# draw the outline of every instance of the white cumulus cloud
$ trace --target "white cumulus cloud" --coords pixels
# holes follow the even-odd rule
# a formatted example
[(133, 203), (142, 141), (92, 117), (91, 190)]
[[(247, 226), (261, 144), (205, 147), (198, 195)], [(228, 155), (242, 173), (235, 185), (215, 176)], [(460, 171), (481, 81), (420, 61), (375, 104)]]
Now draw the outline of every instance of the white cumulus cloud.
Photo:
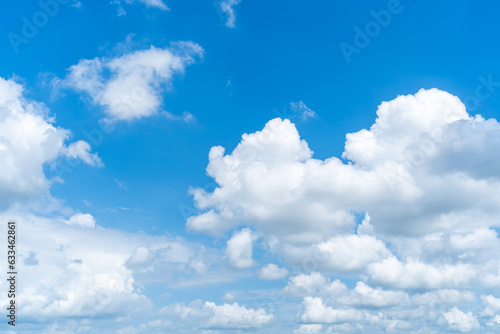
[(318, 244), (317, 248), (321, 257), (326, 257), (325, 266), (334, 270), (347, 271), (359, 270), (368, 264), (387, 257), (391, 254), (383, 242), (371, 236), (363, 235), (343, 235), (334, 237), (325, 242)]
[(149, 49), (137, 51), (113, 58), (105, 58), (83, 59), (77, 64), (70, 67), (67, 76), (62, 80), (62, 85), (73, 89), (78, 92), (87, 93), (93, 104), (103, 107), (109, 121), (125, 120), (130, 121), (158, 113), (162, 104), (162, 90), (172, 88), (174, 76), (183, 73), (186, 67), (203, 55), (203, 48), (194, 42), (187, 42), (177, 42), (166, 48), (157, 48), (152, 45)]
[(300, 316), (301, 322), (312, 323), (339, 323), (361, 321), (365, 319), (365, 314), (361, 311), (351, 308), (334, 309), (334, 308), (324, 305), (322, 299), (317, 297), (306, 297), (303, 302), (303, 306), (304, 310)]
[(54, 125), (55, 119), (48, 116), (49, 110), (41, 103), (31, 101), (24, 97), (24, 87), (11, 79), (7, 80), (0, 78), (0, 156), (1, 162), (0, 167), (0, 198), (4, 204), (17, 200), (35, 199), (47, 195), (52, 182), (45, 176), (44, 167), (49, 165), (56, 167), (62, 163), (58, 158), (67, 157), (81, 160), (90, 165), (97, 166), (102, 164), (101, 159), (94, 153), (90, 153), (90, 145), (83, 141), (78, 141), (67, 146), (66, 141), (72, 136), (70, 131)]
[(293, 334), (319, 334), (323, 326), (319, 324), (314, 324), (310, 325), (301, 325), (298, 329), (294, 330)]
[(86, 214), (78, 213), (74, 215), (67, 221), (65, 222), (69, 225), (72, 225), (89, 228), (94, 228), (95, 226), (95, 221), (94, 217), (90, 214)]
[[(479, 331), (482, 325), (498, 326), (500, 317), (496, 302), (496, 288), (500, 283), (500, 262), (495, 256), (500, 250), (498, 233), (500, 210), (500, 159), (496, 153), (500, 150), (500, 125), (496, 120), (468, 114), (463, 103), (456, 96), (437, 89), (422, 90), (380, 104), (373, 126), (347, 135), (343, 155), (318, 160), (291, 120), (277, 118), (269, 121), (261, 131), (245, 134), (232, 153), (218, 145), (209, 151), (207, 173), (218, 184), (212, 192), (197, 187), (191, 190), (195, 205), (201, 212), (186, 219), (186, 227), (193, 231), (220, 236), (232, 230), (251, 229), (262, 242), (253, 246), (262, 248), (285, 263), (285, 268), (294, 274), (281, 292), (285, 297), (303, 298), (303, 308), (298, 317), (305, 325), (333, 324), (325, 332), (364, 331), (369, 327), (374, 331), (408, 331), (415, 323), (426, 324), (414, 330), (422, 333), (438, 331), (444, 326), (454, 331)], [(343, 279), (356, 280), (356, 286), (349, 289)], [(470, 313), (484, 305), (479, 318)]]
[(198, 328), (231, 329), (255, 329), (260, 328), (268, 324), (274, 319), (274, 315), (266, 313), (265, 309), (254, 309), (241, 306), (238, 303), (218, 305), (212, 302), (206, 301), (196, 300), (187, 305), (182, 303), (176, 303), (165, 307), (158, 312), (167, 317), (171, 317), (185, 321), (189, 321), (193, 329)]
[(443, 313), (442, 317), (443, 316), (446, 320), (451, 328), (460, 332), (468, 332), (479, 329), (480, 325), (476, 317), (470, 311), (465, 313), (456, 307), (453, 307), (449, 312)]
[(431, 264), (420, 261), (421, 260), (410, 259), (404, 262), (400, 262), (397, 258), (392, 257), (379, 262), (368, 265), (368, 273), (372, 281), (378, 284), (405, 289), (433, 289), (450, 287), (468, 287), (476, 277), (476, 269), (473, 265), (460, 263), (454, 264)]
[(96, 153), (90, 153), (91, 148), (89, 144), (84, 141), (80, 140), (70, 144), (67, 149), (66, 155), (71, 158), (78, 158), (80, 159), (89, 165), (94, 166), (103, 166), (102, 160), (98, 156)]
[(268, 264), (268, 265), (260, 269), (258, 274), (259, 278), (266, 280), (275, 280), (283, 278), (287, 276), (289, 271), (285, 268), (281, 268), (279, 267), (275, 264)]
[[(374, 231), (396, 234), (417, 235), (468, 227), (471, 220), (478, 222), (476, 228), (497, 226), (500, 211), (496, 203), (500, 179), (498, 168), (500, 161), (493, 152), (500, 147), (494, 137), (500, 127), (494, 119), (486, 121), (480, 117), (470, 117), (457, 97), (436, 89), (418, 91), (415, 95), (400, 96), (392, 101), (382, 103), (377, 113), (378, 117), (371, 129), (348, 134), (343, 157), (351, 161), (346, 163), (335, 157), (322, 160), (314, 159), (312, 151), (305, 140), (301, 139), (294, 125), (288, 120), (275, 119), (268, 122), (262, 131), (244, 135), (236, 148), (228, 155), (221, 146), (212, 147), (206, 172), (220, 185), (210, 194), (201, 189), (192, 189), (196, 205), (204, 212), (187, 220), (187, 228), (211, 234), (218, 234), (239, 224), (252, 224), (267, 235), (274, 235), (287, 242), (302, 243), (325, 241), (325, 237), (352, 231), (354, 224), (353, 211), (368, 212)], [(473, 142), (483, 148), (488, 160), (481, 175), (470, 164), (469, 154), (473, 152)], [(466, 138), (463, 145), (452, 142), (457, 138)], [(455, 167), (443, 168), (452, 161)], [(448, 152), (453, 158), (446, 159)]]
[(228, 240), (226, 252), (230, 263), (233, 267), (240, 269), (248, 268), (254, 265), (254, 261), (252, 257), (253, 242), (256, 238), (252, 233), (250, 229), (246, 228), (234, 234), (230, 240)]

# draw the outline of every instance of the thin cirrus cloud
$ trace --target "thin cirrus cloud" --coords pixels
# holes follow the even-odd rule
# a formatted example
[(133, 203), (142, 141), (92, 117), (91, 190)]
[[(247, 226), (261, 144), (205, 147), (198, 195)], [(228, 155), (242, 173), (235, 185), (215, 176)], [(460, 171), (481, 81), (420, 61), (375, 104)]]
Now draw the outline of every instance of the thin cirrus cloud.
[[(203, 56), (203, 48), (197, 44), (189, 41), (172, 43), (170, 47), (164, 48), (157, 48), (153, 46), (149, 49), (137, 51), (113, 58), (105, 58), (83, 59), (77, 64), (70, 67), (66, 76), (59, 84), (80, 93), (84, 93), (89, 96), (92, 104), (102, 107), (106, 115), (106, 120), (111, 122), (116, 121), (131, 121), (159, 113), (162, 102), (162, 92), (173, 87), (174, 76), (184, 73), (186, 67), (192, 64), (199, 58)], [(192, 120), (192, 115), (188, 113), (181, 117), (177, 117), (168, 112), (164, 112), (168, 118), (177, 118), (187, 121)]]
[[(138, 0), (138, 2), (142, 3), (149, 7), (153, 7), (158, 8), (164, 10), (169, 10), (168, 6), (161, 0)], [(133, 3), (135, 1), (131, 0), (125, 0), (129, 3)]]
[[(170, 10), (168, 6), (166, 5), (164, 1), (160, 0), (124, 0), (125, 3), (129, 4), (133, 4), (137, 2), (145, 5), (148, 7), (156, 8), (164, 11), (168, 11)], [(119, 16), (124, 16), (126, 15), (126, 11), (125, 9), (122, 5), (122, 1), (120, 0), (115, 0), (110, 2), (118, 7), (117, 12), (118, 17)]]
[(219, 3), (219, 7), (226, 17), (226, 21), (225, 25), (230, 28), (235, 28), (236, 24), (236, 13), (234, 7), (238, 5), (241, 1), (242, 0), (221, 0)]
[(316, 118), (318, 117), (315, 111), (314, 111), (305, 105), (305, 103), (301, 100), (302, 101), (294, 102), (290, 102), (290, 106), (292, 114), (296, 114), (300, 116), (301, 119), (305, 121), (306, 120), (310, 118)]

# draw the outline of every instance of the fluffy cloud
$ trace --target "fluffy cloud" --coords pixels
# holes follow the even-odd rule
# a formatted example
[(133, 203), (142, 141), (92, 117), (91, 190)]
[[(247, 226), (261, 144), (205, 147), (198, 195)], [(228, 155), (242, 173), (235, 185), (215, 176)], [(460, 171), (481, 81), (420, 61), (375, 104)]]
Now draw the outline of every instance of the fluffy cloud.
[(343, 293), (347, 291), (346, 287), (343, 283), (338, 280), (331, 282), (325, 277), (318, 272), (314, 272), (310, 274), (302, 274), (295, 276), (290, 277), (290, 281), (284, 290), (285, 293), (290, 295), (297, 296), (318, 295), (322, 293)]
[(337, 305), (376, 308), (388, 307), (398, 305), (409, 301), (407, 294), (401, 291), (395, 291), (383, 290), (379, 288), (372, 288), (363, 282), (359, 281), (353, 289), (349, 290), (346, 285), (337, 279), (333, 281), (317, 272), (308, 275), (303, 274), (291, 277), (289, 282), (283, 291), (285, 295), (294, 296), (317, 297), (327, 298), (332, 301)]
[[(398, 235), (421, 236), (433, 232), (470, 227), (470, 220), (476, 221), (476, 228), (496, 226), (500, 209), (497, 204), (499, 184), (498, 174), (500, 159), (492, 158), (497, 147), (496, 133), (500, 130), (500, 125), (494, 120), (485, 120), (480, 117), (471, 118), (458, 98), (441, 90), (420, 90), (416, 95), (401, 96), (380, 105), (375, 123), (370, 129), (348, 134), (343, 155), (350, 162), (346, 163), (335, 157), (324, 160), (315, 159), (306, 142), (300, 138), (295, 126), (289, 120), (273, 119), (261, 131), (243, 135), (242, 140), (231, 154), (225, 154), (224, 148), (217, 146), (210, 151), (207, 172), (220, 185), (211, 194), (197, 188), (192, 191), (196, 205), (205, 212), (188, 219), (187, 224), (190, 229), (216, 234), (240, 224), (252, 224), (265, 233), (293, 243), (311, 243), (339, 233), (352, 231), (355, 220), (351, 212), (368, 212), (375, 231)], [(479, 174), (468, 162), (475, 146), (480, 146), (489, 160), (481, 163), (491, 167)], [(455, 138), (468, 138), (457, 142)]]
[[(124, 244), (124, 235), (120, 233), (97, 231), (93, 229), (82, 229), (72, 226), (67, 226), (63, 221), (52, 220), (28, 215), (18, 219), (18, 223), (23, 227), (23, 242), (36, 252), (39, 265), (20, 267), (25, 277), (21, 286), (19, 296), (23, 314), (29, 318), (40, 319), (77, 316), (92, 318), (97, 314), (117, 314), (138, 311), (142, 305), (150, 308), (150, 301), (136, 289), (131, 271), (124, 266), (124, 260), (132, 250)], [(122, 305), (129, 305), (125, 309)]]
[(298, 329), (294, 330), (293, 334), (319, 334), (323, 326), (319, 324), (314, 324), (312, 325), (301, 325)]
[(268, 315), (263, 308), (256, 310), (252, 309), (248, 309), (235, 303), (231, 304), (226, 304), (218, 306), (214, 303), (206, 302), (204, 306), (213, 312), (213, 316), (208, 320), (207, 325), (210, 328), (258, 328), (270, 322), (275, 317), (272, 315)]
[(436, 307), (465, 304), (474, 302), (476, 299), (475, 295), (473, 292), (465, 290), (447, 289), (441, 289), (428, 292), (421, 294), (417, 294), (411, 298), (413, 302), (418, 305), (422, 305), (434, 308)]
[(174, 75), (183, 73), (186, 67), (194, 62), (196, 58), (203, 56), (203, 50), (198, 44), (191, 42), (175, 42), (168, 48), (157, 48), (153, 46), (149, 49), (130, 53), (114, 58), (104, 58), (84, 59), (69, 68), (66, 78), (62, 81), (62, 85), (87, 94), (91, 97), (92, 103), (103, 107), (109, 121), (125, 120), (129, 121), (159, 113), (162, 102), (161, 94), (164, 88), (168, 89), (172, 87)]
[(482, 296), (481, 298), (485, 307), (481, 314), (492, 317), (499, 313), (500, 313), (500, 298), (497, 298), (492, 295), (487, 295), (489, 296)]
[[(361, 332), (400, 332), (431, 333), (445, 330), (468, 332), (496, 329), (500, 322), (500, 308), (496, 288), (500, 283), (500, 262), (493, 255), (500, 251), (500, 242), (496, 231), (499, 193), (495, 154), (497, 122), (468, 116), (455, 96), (436, 90), (422, 91), (380, 105), (377, 120), (371, 128), (347, 136), (344, 160), (333, 158), (318, 160), (290, 120), (272, 119), (261, 131), (244, 135), (238, 146), (228, 155), (221, 146), (210, 150), (207, 172), (219, 185), (212, 193), (199, 188), (191, 191), (201, 213), (187, 219), (189, 230), (221, 236), (232, 230), (234, 234), (214, 242), (227, 246), (218, 251), (188, 243), (180, 238), (155, 237), (101, 229), (91, 215), (78, 213), (68, 219), (56, 218), (51, 219), (22, 215), (23, 238), (30, 246), (20, 256), (25, 276), (21, 290), (23, 311), (29, 319), (92, 317), (93, 313), (116, 317), (153, 310), (143, 291), (144, 284), (163, 282), (173, 289), (225, 282), (243, 278), (280, 279), (292, 273), (287, 284), (271, 302), (272, 311), (245, 302), (270, 291), (247, 293), (232, 291), (224, 297), (230, 304), (197, 301), (187, 304), (175, 303), (154, 314), (149, 322), (120, 328), (121, 333), (172, 332), (191, 332), (218, 333), (228, 330), (245, 330), (306, 333)], [(61, 135), (61, 140), (49, 162), (61, 157), (79, 159), (96, 166), (102, 163), (83, 141), (65, 145), (66, 136)], [(1, 97), (5, 94), (14, 96), (5, 89), (0, 95), (1, 110), (19, 110)], [(44, 110), (38, 105), (25, 101), (20, 97), (21, 110)], [(52, 126), (45, 116), (41, 116), (48, 133), (66, 131)], [(469, 162), (469, 156), (491, 166), (482, 169)], [(73, 332), (55, 326), (46, 332)], [(275, 321), (295, 323), (285, 329)], [(80, 331), (92, 325), (78, 321)], [(90, 82), (83, 90), (100, 88)], [(39, 149), (40, 140), (28, 142)], [(483, 154), (475, 154), (474, 146), (481, 148)], [(284, 263), (284, 269), (272, 263)], [(91, 71), (81, 74), (94, 77)], [(242, 270), (253, 266), (259, 270)], [(103, 76), (98, 73), (96, 84)]]
[[(268, 235), (276, 234), (295, 243), (318, 241), (336, 232), (349, 231), (354, 224), (354, 217), (324, 196), (317, 197), (310, 193), (309, 187), (327, 187), (319, 174), (326, 174), (330, 167), (343, 166), (339, 160), (333, 160), (327, 165), (320, 161), (311, 159), (312, 153), (305, 141), (301, 140), (294, 125), (289, 120), (274, 119), (268, 123), (264, 129), (253, 134), (243, 135), (243, 140), (235, 149), (231, 155), (224, 155), (224, 148), (219, 146), (211, 148), (207, 172), (220, 186), (212, 193), (207, 193), (202, 189), (193, 189), (192, 192), (197, 206), (202, 210), (209, 210), (199, 215), (188, 218), (187, 225), (190, 229), (213, 234), (217, 234), (238, 224), (253, 222)], [(334, 179), (345, 178), (333, 175)]]
[(457, 330), (460, 332), (468, 332), (479, 329), (480, 325), (476, 317), (470, 311), (466, 313), (460, 310), (456, 306), (449, 311), (443, 314), (443, 318), (447, 321), (449, 325), (453, 330)]
[[(348, 135), (343, 156), (358, 165), (368, 168), (375, 168), (390, 161), (400, 164), (400, 168), (394, 170), (394, 176), (390, 182), (412, 184), (416, 181), (420, 189), (420, 195), (410, 202), (400, 204), (399, 208), (387, 211), (381, 203), (366, 208), (372, 218), (378, 222), (380, 230), (402, 233), (427, 233), (438, 230), (448, 230), (454, 227), (469, 227), (472, 219), (479, 225), (486, 226), (496, 225), (492, 216), (498, 214), (498, 208), (492, 203), (498, 195), (494, 188), (498, 186), (498, 166), (500, 161), (491, 157), (491, 152), (498, 148), (497, 134), (500, 128), (496, 120), (484, 120), (480, 115), (473, 118), (468, 115), (464, 106), (457, 97), (435, 89), (419, 91), (416, 95), (400, 96), (392, 101), (382, 103), (377, 112), (378, 117), (374, 125), (368, 130), (364, 130)], [(396, 224), (402, 221), (406, 222), (403, 227)]]
[[(312, 247), (311, 256), (316, 255), (316, 259), (320, 267), (326, 269), (343, 272), (355, 271), (359, 271), (369, 264), (388, 257), (391, 253), (383, 242), (372, 236), (366, 235), (341, 235), (331, 238), (324, 242), (318, 244)], [(288, 247), (285, 250), (286, 257), (293, 263), (295, 258), (301, 260), (306, 253), (299, 248), (295, 249)]]
[[(216, 146), (210, 150), (207, 172), (218, 185), (211, 193), (197, 187), (191, 190), (195, 204), (201, 212), (187, 219), (188, 230), (221, 236), (226, 232), (241, 226), (250, 228), (258, 234), (265, 250), (284, 259), (286, 264), (306, 273), (292, 276), (282, 292), (286, 298), (303, 298), (303, 308), (298, 319), (314, 330), (323, 331), (317, 324), (336, 323), (325, 331), (364, 330), (355, 326), (378, 325), (381, 331), (408, 331), (411, 322), (427, 323), (415, 332), (433, 332), (444, 326), (456, 331), (478, 331), (483, 321), (489, 326), (496, 326), (500, 315), (496, 307), (495, 287), (500, 283), (500, 262), (491, 255), (500, 252), (500, 242), (497, 231), (500, 208), (500, 160), (496, 153), (500, 148), (498, 121), (469, 115), (458, 97), (436, 89), (430, 89), (384, 102), (379, 106), (374, 124), (369, 128), (347, 135), (342, 158), (314, 159), (312, 151), (289, 120), (273, 119), (260, 131), (244, 135), (234, 151), (226, 153), (224, 147)], [(480, 299), (485, 307), (479, 319), (469, 311)], [(342, 279), (360, 278), (352, 289)], [(309, 330), (302, 327), (296, 331)]]
[(399, 305), (407, 301), (408, 297), (407, 297), (406, 293), (399, 291), (385, 291), (379, 288), (375, 289), (362, 282), (357, 282), (356, 286), (349, 295), (341, 298), (341, 302), (344, 304), (368, 307), (385, 307)]
[[(94, 327), (93, 321), (96, 317), (144, 315), (151, 310), (152, 303), (141, 291), (140, 286), (154, 274), (164, 282), (173, 282), (184, 274), (191, 273), (196, 275), (196, 271), (190, 269), (189, 264), (200, 253), (200, 246), (177, 239), (143, 234), (135, 234), (109, 229), (80, 227), (93, 227), (95, 222), (90, 214), (76, 214), (67, 221), (61, 218), (47, 218), (10, 210), (0, 215), (2, 221), (16, 217), (20, 233), (18, 266), (23, 278), (18, 288), (20, 310), (26, 319), (38, 321), (68, 320), (76, 318), (87, 319), (87, 326)], [(2, 297), (0, 303), (3, 309), (9, 301)], [(62, 332), (74, 332), (73, 329), (66, 328)], [(145, 270), (149, 276), (143, 276)]]
[(172, 317), (183, 320), (190, 320), (192, 327), (197, 326), (202, 328), (229, 329), (251, 329), (259, 328), (269, 323), (274, 319), (274, 315), (266, 313), (265, 309), (248, 309), (235, 303), (231, 304), (216, 305), (214, 302), (204, 302), (197, 300), (187, 305), (180, 303), (173, 304), (162, 309), (159, 313), (168, 317)]
[[(407, 332), (412, 327), (407, 320), (389, 317), (381, 312), (373, 312), (366, 309), (362, 309), (351, 307), (343, 307), (333, 302), (331, 306), (320, 297), (307, 297), (303, 299), (302, 309), (299, 315), (300, 322), (311, 324), (312, 328), (319, 331), (320, 327), (316, 324), (334, 324), (325, 331), (325, 333), (340, 332), (366, 332), (375, 333), (398, 332)], [(386, 312), (396, 315), (398, 315), (398, 312)], [(309, 329), (306, 325), (303, 330)]]
[(498, 247), (499, 243), (498, 235), (496, 231), (486, 228), (479, 228), (481, 229), (476, 229), (471, 232), (464, 235), (458, 234), (454, 234), (450, 236), (450, 244), (454, 249), (461, 250), (469, 250), (487, 248)]
[(304, 270), (318, 270), (334, 272), (339, 274), (356, 273), (360, 273), (364, 272), (369, 264), (379, 262), (382, 260), (393, 256), (391, 252), (382, 241), (371, 235), (361, 234), (340, 234), (323, 242), (318, 243), (311, 246), (304, 246), (284, 243), (281, 247), (276, 246), (274, 251), (283, 254), (285, 259), (289, 265)]
[(69, 225), (74, 225), (89, 228), (94, 228), (95, 226), (95, 221), (94, 217), (90, 214), (86, 214), (78, 213), (74, 215), (67, 221), (64, 222)]
[(78, 158), (80, 159), (89, 165), (94, 166), (104, 166), (101, 160), (96, 153), (90, 153), (90, 145), (84, 141), (80, 140), (70, 144), (67, 149), (66, 154), (69, 157), (74, 159)]
[(374, 263), (369, 265), (368, 272), (372, 281), (378, 284), (405, 289), (432, 289), (452, 287), (468, 287), (476, 277), (476, 268), (469, 264), (449, 264), (433, 265), (414, 259), (410, 259), (404, 262), (400, 262), (397, 258), (392, 257), (380, 262)]
[(484, 307), (480, 314), (481, 316), (490, 319), (487, 323), (488, 326), (496, 326), (497, 328), (500, 324), (500, 298), (497, 298), (492, 295), (485, 295), (481, 296), (481, 300)]
[(240, 0), (221, 0), (219, 3), (220, 10), (227, 16), (226, 25), (227, 27), (231, 28), (235, 28), (236, 16), (236, 14), (234, 8), (237, 5), (242, 1)]
[(287, 276), (289, 271), (285, 268), (281, 268), (274, 264), (268, 264), (268, 265), (260, 269), (258, 274), (259, 278), (266, 280), (275, 280), (283, 278)]
[(244, 229), (234, 234), (230, 240), (228, 240), (226, 252), (229, 259), (229, 263), (234, 267), (239, 269), (243, 269), (248, 268), (254, 265), (254, 262), (252, 258), (252, 254), (253, 242), (255, 239), (255, 237), (250, 229)]
[(4, 203), (10, 203), (14, 200), (39, 198), (47, 195), (52, 181), (48, 180), (44, 172), (44, 167), (49, 164), (58, 165), (58, 158), (65, 157), (82, 160), (90, 165), (97, 166), (102, 164), (100, 158), (95, 154), (90, 153), (90, 146), (85, 141), (77, 141), (66, 146), (65, 142), (70, 138), (70, 131), (53, 125), (55, 119), (48, 117), (48, 110), (43, 104), (28, 100), (24, 96), (24, 87), (12, 80), (0, 79), (0, 156), (2, 163), (0, 169), (0, 200)]
[(345, 151), (342, 155), (355, 163), (365, 166), (383, 165), (387, 161), (400, 161), (402, 157), (407, 158), (404, 153), (412, 153), (407, 150), (414, 144), (426, 145), (425, 139), (429, 139), (443, 131), (448, 125), (461, 120), (471, 120), (463, 104), (458, 98), (450, 94), (436, 89), (426, 90), (421, 89), (416, 95), (399, 96), (390, 102), (382, 102), (377, 111), (377, 119), (369, 130), (364, 130), (346, 135)]
[(303, 307), (304, 309), (300, 317), (301, 321), (308, 323), (339, 323), (359, 321), (365, 320), (365, 314), (361, 311), (352, 308), (340, 309), (334, 309), (323, 304), (321, 298), (306, 297), (303, 302)]

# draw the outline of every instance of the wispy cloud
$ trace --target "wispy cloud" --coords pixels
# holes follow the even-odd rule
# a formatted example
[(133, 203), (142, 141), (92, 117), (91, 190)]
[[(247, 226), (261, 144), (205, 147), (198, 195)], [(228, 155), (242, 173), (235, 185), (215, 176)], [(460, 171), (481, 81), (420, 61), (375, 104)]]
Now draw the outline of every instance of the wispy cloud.
[(127, 186), (126, 183), (115, 178), (114, 180), (118, 186), (120, 188), (128, 192), (129, 191)]
[(305, 121), (309, 118), (317, 118), (317, 113), (312, 110), (306, 106), (304, 102), (302, 100), (298, 102), (290, 102), (290, 106), (292, 113), (297, 114), (299, 115), (301, 119)]
[[(168, 11), (170, 10), (168, 6), (166, 5), (164, 1), (160, 0), (123, 0), (125, 3), (129, 4), (133, 4), (136, 2), (142, 3), (148, 7), (151, 7), (159, 9), (164, 11)], [(121, 0), (114, 0), (110, 3), (118, 6), (117, 13), (118, 16), (124, 16), (126, 15), (126, 11), (124, 7), (122, 5), (122, 0)]]
[(235, 7), (242, 1), (240, 0), (223, 0), (219, 2), (219, 4), (220, 10), (225, 14), (227, 19), (226, 22), (226, 26), (230, 28), (235, 28), (236, 19), (236, 15), (234, 7)]

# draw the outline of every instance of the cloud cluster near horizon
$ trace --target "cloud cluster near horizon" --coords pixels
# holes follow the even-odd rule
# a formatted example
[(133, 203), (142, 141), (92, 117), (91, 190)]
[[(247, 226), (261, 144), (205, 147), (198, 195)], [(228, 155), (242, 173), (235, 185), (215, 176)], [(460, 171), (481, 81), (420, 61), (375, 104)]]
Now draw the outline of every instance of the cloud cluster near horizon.
[[(198, 187), (191, 190), (196, 206), (202, 212), (187, 219), (187, 226), (189, 230), (216, 236), (221, 236), (232, 230), (257, 236), (266, 249), (277, 257), (284, 257), (288, 270), (311, 272), (291, 277), (292, 286), (285, 289), (297, 291), (293, 284), (314, 284), (314, 288), (305, 287), (299, 295), (303, 297), (302, 310), (298, 315), (301, 322), (320, 334), (324, 324), (337, 324), (327, 330), (376, 325), (382, 330), (391, 328), (402, 330), (413, 329), (417, 320), (432, 329), (446, 328), (463, 332), (477, 331), (481, 328), (497, 328), (500, 308), (490, 312), (486, 311), (496, 300), (497, 287), (500, 283), (500, 261), (496, 258), (500, 245), (497, 230), (500, 223), (500, 158), (494, 153), (500, 151), (500, 124), (495, 120), (469, 115), (461, 101), (455, 96), (437, 89), (422, 90), (414, 95), (400, 96), (379, 106), (376, 121), (370, 128), (347, 134), (343, 158), (315, 159), (306, 141), (302, 139), (293, 123), (285, 119), (273, 119), (260, 131), (243, 135), (241, 141), (231, 153), (226, 154), (224, 147), (216, 146), (210, 150), (207, 172), (218, 185), (211, 193)], [(358, 277), (357, 287), (350, 291), (341, 281), (329, 282), (329, 277)]]
[[(73, 212), (69, 217), (46, 218), (14, 208), (3, 213), (4, 220), (13, 215), (20, 217), (24, 225), (23, 240), (31, 246), (22, 253), (24, 278), (22, 289), (23, 314), (35, 322), (49, 322), (57, 318), (84, 317), (70, 330), (84, 330), (93, 324), (95, 312), (118, 320), (137, 313), (149, 320), (135, 327), (122, 326), (121, 332), (153, 333), (162, 331), (220, 333), (227, 330), (283, 333), (284, 324), (294, 323), (293, 333), (329, 333), (341, 331), (403, 332), (430, 333), (443, 331), (470, 332), (498, 331), (500, 324), (500, 262), (495, 255), (500, 251), (498, 235), (500, 160), (494, 153), (500, 149), (500, 126), (496, 120), (469, 115), (458, 98), (444, 91), (429, 89), (381, 103), (373, 126), (346, 136), (345, 150), (341, 158), (316, 159), (306, 140), (301, 138), (295, 125), (286, 119), (271, 119), (261, 131), (243, 135), (241, 141), (230, 154), (218, 145), (210, 150), (207, 172), (218, 185), (211, 193), (198, 187), (191, 190), (196, 205), (201, 212), (185, 222), (189, 230), (219, 237), (219, 241), (209, 246), (170, 236), (156, 236), (101, 228), (92, 214)], [(97, 154), (92, 153), (87, 143), (79, 141), (68, 144), (69, 131), (54, 126), (46, 107), (23, 96), (23, 87), (11, 80), (1, 79), (0, 109), (5, 117), (1, 127), (14, 133), (2, 139), (2, 158), (20, 172), (1, 185), (0, 196), (12, 198), (19, 204), (43, 194), (50, 196), (51, 182), (44, 173), (44, 166), (60, 164), (60, 159), (79, 159), (92, 166), (105, 166)], [(224, 303), (204, 300), (154, 302), (142, 287), (149, 282), (159, 282), (173, 288), (200, 287), (243, 279), (283, 282), (271, 297), (257, 297), (260, 291), (227, 291)], [(24, 133), (21, 124), (28, 124), (30, 136), (16, 137), (14, 132)], [(28, 161), (25, 156), (37, 157)]]

